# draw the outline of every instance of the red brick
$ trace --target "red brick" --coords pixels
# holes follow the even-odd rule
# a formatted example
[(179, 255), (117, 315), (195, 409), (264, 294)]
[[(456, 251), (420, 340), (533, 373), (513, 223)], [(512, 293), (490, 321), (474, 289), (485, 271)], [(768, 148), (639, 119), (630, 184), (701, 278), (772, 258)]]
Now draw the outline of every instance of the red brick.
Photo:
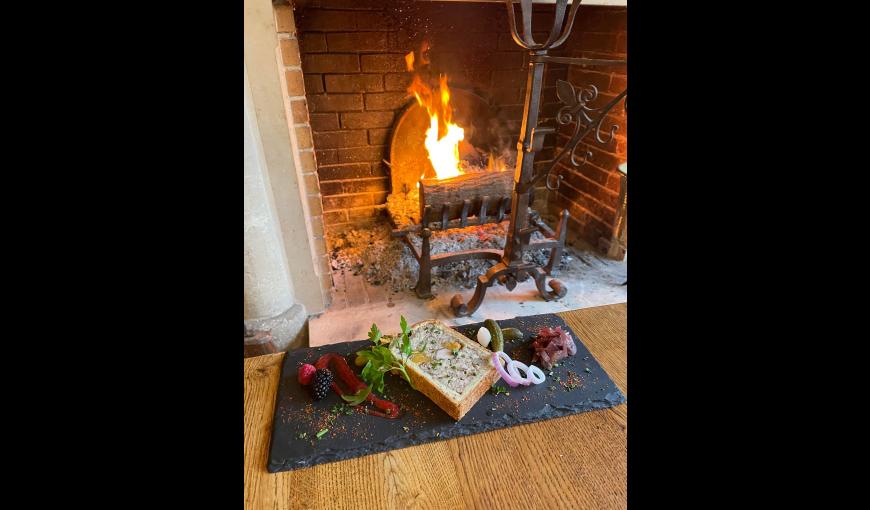
[(305, 100), (298, 100), (296, 101), (291, 101), (291, 112), (293, 120), (293, 123), (299, 124), (308, 122), (308, 112)]
[(284, 66), (293, 66), (300, 65), (299, 45), (297, 40), (293, 39), (282, 39), (280, 42), (281, 53)]
[[(390, 186), (389, 179), (382, 177), (377, 178), (354, 180), (349, 180), (343, 181), (343, 193), (347, 194), (367, 192), (388, 192)], [(380, 199), (380, 195), (375, 196), (375, 203), (384, 203), (376, 201)]]
[(285, 72), (285, 79), (287, 90), (287, 94), (291, 97), (304, 96), (305, 92), (303, 78), (303, 73), (297, 70)]
[[(542, 148), (542, 151), (537, 152), (535, 161), (549, 161), (553, 159), (554, 155), (554, 148), (551, 144), (551, 146)], [(545, 147), (547, 144), (545, 140)], [(546, 137), (549, 139), (550, 137)]]
[(406, 63), (404, 58), (404, 54), (385, 54), (360, 55), (360, 61), (362, 72), (371, 72), (375, 73), (392, 72), (401, 72), (406, 71)]
[(294, 34), (296, 30), (296, 24), (295, 24), (293, 7), (290, 5), (280, 5), (275, 6), (276, 24), (276, 32), (281, 33), (289, 33)]
[(332, 131), (340, 129), (339, 118), (338, 113), (316, 113), (310, 115), (310, 121), (313, 131)]
[(468, 66), (459, 72), (448, 71), (448, 82), (451, 86), (457, 83), (461, 83), (467, 86), (475, 86), (485, 91), (491, 89), (491, 71), (487, 69), (483, 69), (474, 64), (468, 64)]
[(388, 30), (397, 28), (393, 25), (393, 21), (389, 16), (385, 16), (384, 13), (377, 12), (363, 13), (362, 12), (353, 14), (356, 21), (356, 26), (358, 30)]
[[(615, 52), (606, 52), (586, 50), (582, 50), (577, 52), (575, 56), (583, 58), (592, 59), (621, 60), (626, 60), (627, 56), (623, 53)], [(615, 71), (626, 68), (625, 64), (621, 65), (616, 65), (608, 66), (608, 69)], [(579, 67), (586, 67), (593, 68), (584, 64)], [(603, 68), (600, 66), (595, 66), (595, 68)]]
[(525, 55), (520, 50), (515, 52), (495, 52), (490, 55), (488, 60), (490, 69), (523, 69), (524, 67)]
[(312, 173), (316, 172), (317, 167), (315, 157), (315, 153), (311, 151), (300, 151), (299, 154), (300, 158), (301, 172), (303, 174)]
[(569, 73), (568, 81), (574, 85), (576, 89), (579, 93), (580, 87), (587, 87), (593, 85), (601, 92), (606, 92), (610, 90), (611, 74), (599, 72), (598, 70), (584, 69), (578, 66), (571, 66)]
[(524, 110), (524, 105), (520, 104), (521, 105), (504, 105), (500, 106), (498, 117), (504, 120), (521, 120), (523, 116)]
[(525, 88), (527, 80), (527, 72), (520, 70), (496, 70), (492, 72), (492, 88)]
[[(597, 242), (597, 237), (612, 230), (615, 220), (615, 213), (605, 209), (601, 209), (602, 206), (586, 198), (581, 198), (583, 203), (573, 201), (571, 197), (575, 192), (569, 186), (564, 189), (560, 188), (559, 193), (560, 197), (565, 201), (564, 205), (572, 216), (577, 217), (584, 226), (589, 227), (592, 223), (592, 228), (587, 231), (593, 233), (592, 237), (586, 239), (591, 242)], [(596, 213), (600, 211), (610, 219), (603, 218)]]
[(372, 168), (368, 163), (357, 163), (351, 164), (324, 166), (320, 166), (318, 173), (321, 185), (326, 181), (364, 178), (373, 177)]
[(379, 10), (384, 8), (384, 0), (317, 0), (317, 7), (336, 9), (350, 9), (373, 10)]
[(346, 211), (343, 210), (339, 211), (332, 211), (323, 213), (323, 218), (324, 224), (328, 226), (346, 223), (348, 220)]
[(618, 75), (614, 74), (611, 78), (610, 91), (618, 93), (621, 92), (627, 88), (627, 77), (623, 75)]
[(614, 9), (612, 10), (607, 10), (604, 14), (604, 31), (614, 33), (627, 32), (627, 13), (626, 9), (622, 9), (618, 10)]
[(620, 53), (627, 53), (627, 34), (623, 32), (618, 35), (617, 42), (616, 51)]
[(343, 193), (343, 181), (325, 181), (320, 184), (320, 191), (323, 196), (330, 196), (339, 195)]
[(359, 56), (355, 54), (306, 54), (302, 56), (302, 67), (305, 73), (335, 73), (358, 72), (360, 69)]
[(378, 145), (380, 146), (369, 146), (338, 149), (338, 156), (337, 158), (339, 163), (372, 162), (381, 162), (386, 156), (386, 146)]
[(620, 156), (624, 160), (627, 153), (627, 141), (626, 137), (618, 134), (614, 138), (617, 144), (616, 147), (616, 154)]
[(585, 164), (575, 167), (577, 172), (578, 172), (585, 177), (601, 186), (606, 187), (610, 174), (611, 173), (595, 165), (593, 162), (595, 158), (593, 151), (593, 158)]
[(579, 39), (576, 43), (577, 47), (585, 51), (612, 52), (616, 51), (617, 43), (617, 35), (612, 33), (583, 32), (579, 34)]
[(330, 92), (379, 92), (384, 90), (382, 74), (338, 74), (336, 75), (326, 75), (325, 80), (326, 90)]
[(369, 93), (365, 95), (365, 110), (394, 110), (401, 107), (410, 100), (408, 94), (404, 92), (386, 92), (384, 93)]
[(383, 145), (386, 143), (388, 135), (389, 135), (390, 129), (368, 129), (368, 143), (372, 145)]
[(333, 165), (338, 163), (338, 154), (337, 150), (332, 149), (330, 150), (316, 150), (315, 152), (318, 165)]
[(364, 128), (378, 128), (392, 126), (394, 114), (392, 111), (385, 111), (383, 112), (373, 112), (345, 113), (341, 114), (341, 127), (353, 129)]
[(380, 162), (371, 164), (371, 177), (381, 177), (389, 175), (389, 170), (386, 164), (382, 161)]
[(622, 183), (621, 176), (620, 172), (614, 172), (609, 175), (606, 187), (610, 190), (619, 193), (621, 190)]
[(394, 49), (398, 49), (406, 51), (417, 50), (420, 48), (422, 40), (425, 38), (425, 35), (416, 30), (404, 28), (401, 28), (395, 32), (391, 32), (394, 36), (394, 40), (391, 41)]
[(373, 195), (370, 193), (361, 193), (363, 194), (344, 195), (340, 195), (325, 197), (323, 199), (323, 207), (324, 211), (328, 211), (340, 209), (346, 209), (355, 207), (359, 207), (375, 205), (373, 199)]
[(298, 146), (298, 149), (303, 149), (312, 148), (311, 128), (307, 126), (302, 127), (296, 127), (296, 134)]
[(301, 11), (298, 17), (298, 27), (302, 32), (321, 31), (342, 31), (355, 29), (355, 13), (351, 11), (342, 11), (324, 10), (312, 8), (308, 8)]
[[(596, 144), (588, 146), (593, 154), (589, 161), (603, 171), (608, 174), (618, 171), (618, 165), (623, 161), (615, 154), (604, 150)], [(609, 150), (616, 150), (615, 144), (612, 144), (606, 147)]]
[(306, 94), (315, 94), (324, 92), (323, 80), (323, 76), (319, 74), (311, 74), (303, 73), (303, 77), (305, 88)]
[(406, 91), (412, 80), (412, 73), (389, 73), (384, 76), (384, 90), (391, 91)]
[(299, 39), (300, 48), (303, 53), (321, 53), (327, 51), (326, 37), (325, 34), (315, 32), (313, 33), (300, 34)]
[(309, 112), (315, 113), (337, 111), (359, 111), (363, 109), (363, 100), (361, 94), (325, 94), (323, 95), (309, 95)]
[(610, 190), (598, 184), (587, 178), (572, 168), (565, 167), (564, 165), (559, 165), (562, 169), (561, 173), (564, 177), (564, 183), (568, 183), (571, 187), (578, 191), (590, 196), (602, 203), (609, 206), (614, 207), (618, 199), (618, 195)]
[(348, 33), (341, 32), (327, 34), (327, 47), (330, 52), (354, 52), (377, 51), (384, 51), (388, 50), (387, 32), (352, 32)]
[(438, 33), (435, 37), (430, 40), (433, 51), (444, 52), (478, 52), (485, 53), (497, 50), (498, 41), (494, 33), (484, 36), (477, 34), (463, 36), (459, 36), (455, 33)]
[(353, 209), (347, 209), (348, 219), (351, 224), (360, 225), (366, 225), (371, 223), (372, 219), (381, 215), (383, 211), (383, 207), (374, 206), (376, 207), (351, 208)]
[[(547, 87), (555, 86), (557, 80), (566, 80), (568, 75), (568, 67), (564, 67), (556, 68), (551, 67), (546, 70), (544, 74), (544, 86)], [(526, 74), (524, 71), (524, 77)]]
[(518, 104), (523, 103), (524, 97), (524, 90), (519, 88), (513, 87), (515, 88), (499, 88), (491, 91), (491, 96), (493, 103), (497, 105), (510, 104)]
[(314, 143), (317, 149), (330, 149), (348, 147), (356, 147), (366, 144), (366, 130), (344, 130), (342, 131), (320, 132), (314, 133)]
[(314, 216), (321, 215), (323, 211), (322, 207), (321, 194), (310, 194), (306, 196), (309, 208), (310, 215)]
[(419, 8), (428, 20), (425, 28), (430, 32), (448, 32), (456, 34), (462, 34), (486, 32), (498, 32), (507, 29), (507, 18), (503, 5), (485, 5), (466, 3), (455, 3), (445, 4), (441, 2), (425, 2)]
[(611, 24), (607, 17), (607, 10), (611, 8), (600, 7), (584, 6), (578, 14), (576, 18), (574, 30), (571, 33), (580, 33), (581, 31), (602, 32), (610, 31)]
[(504, 32), (506, 33), (500, 33), (496, 36), (498, 40), (497, 47), (500, 50), (517, 50), (521, 47), (515, 43), (510, 33)]
[(303, 180), (304, 188), (306, 194), (315, 194), (320, 193), (320, 186), (319, 188), (318, 178), (316, 173), (312, 173), (303, 176)]
[(550, 87), (546, 86), (542, 88), (541, 97), (541, 103), (544, 104), (548, 103), (559, 102), (557, 97), (556, 90), (555, 86)]

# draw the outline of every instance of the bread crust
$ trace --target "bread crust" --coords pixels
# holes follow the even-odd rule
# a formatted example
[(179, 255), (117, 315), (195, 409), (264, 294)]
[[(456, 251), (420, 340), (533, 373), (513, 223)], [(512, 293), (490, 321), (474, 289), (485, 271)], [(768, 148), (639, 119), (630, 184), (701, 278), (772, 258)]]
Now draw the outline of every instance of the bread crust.
[[(455, 420), (460, 420), (498, 379), (500, 375), (490, 362), (488, 368), (473, 386), (461, 398), (453, 391), (434, 380), (415, 363), (408, 361), (405, 366), (415, 388), (425, 395)], [(435, 324), (446, 333), (462, 344), (464, 348), (474, 349), (483, 355), (490, 356), (491, 352), (438, 320), (426, 320), (414, 324), (409, 328), (413, 331), (426, 324)]]

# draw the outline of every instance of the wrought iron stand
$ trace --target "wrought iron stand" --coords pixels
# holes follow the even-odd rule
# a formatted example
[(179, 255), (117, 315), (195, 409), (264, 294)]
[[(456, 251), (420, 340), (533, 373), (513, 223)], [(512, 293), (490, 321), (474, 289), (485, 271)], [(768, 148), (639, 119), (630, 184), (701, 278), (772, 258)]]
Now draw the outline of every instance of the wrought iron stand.
[(627, 88), (601, 108), (594, 108), (590, 105), (599, 95), (594, 85), (577, 91), (568, 81), (557, 81), (557, 97), (564, 106), (557, 113), (557, 122), (561, 125), (576, 122), (573, 134), (564, 148), (545, 169), (536, 173), (534, 167), (535, 153), (542, 149), (545, 136), (556, 131), (556, 126), (538, 126), (540, 99), (545, 63), (554, 63), (594, 66), (608, 66), (625, 65), (627, 61), (547, 56), (548, 51), (562, 45), (570, 34), (581, 0), (575, 0), (567, 13), (567, 23), (563, 26), (566, 16), (568, 0), (556, 0), (554, 22), (546, 43), (537, 44), (532, 37), (532, 0), (520, 0), (523, 28), (522, 38), (518, 33), (512, 0), (505, 0), (512, 38), (519, 45), (530, 52), (529, 67), (524, 108), (524, 115), (520, 133), (509, 229), (504, 253), (500, 261), (479, 278), (473, 297), (465, 304), (460, 294), (454, 295), (450, 303), (455, 316), (467, 316), (473, 314), (481, 304), (489, 287), (497, 282), (512, 291), (518, 283), (533, 278), (541, 296), (548, 301), (566, 296), (567, 288), (556, 279), (546, 280), (548, 268), (523, 261), (523, 253), (529, 247), (531, 235), (544, 224), (529, 216), (529, 197), (534, 186), (545, 177), (548, 190), (558, 189), (562, 176), (553, 173), (558, 163), (569, 154), (572, 165), (581, 165), (587, 156), (584, 152), (583, 161), (578, 161), (575, 151), (580, 141), (593, 132), (596, 142), (605, 144), (611, 142), (618, 125), (611, 126), (608, 139), (602, 138), (601, 127), (605, 118), (615, 105), (627, 97)]

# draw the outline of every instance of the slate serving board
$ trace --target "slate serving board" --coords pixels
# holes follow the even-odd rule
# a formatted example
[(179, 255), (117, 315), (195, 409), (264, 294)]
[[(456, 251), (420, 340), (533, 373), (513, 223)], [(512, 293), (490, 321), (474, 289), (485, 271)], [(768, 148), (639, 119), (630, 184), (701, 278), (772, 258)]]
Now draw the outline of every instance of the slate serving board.
[[(547, 378), (543, 384), (511, 388), (502, 380), (495, 384), (506, 389), (510, 394), (488, 391), (459, 422), (455, 421), (428, 399), (397, 376), (386, 375), (385, 398), (399, 405), (402, 413), (399, 419), (387, 419), (355, 412), (332, 390), (322, 401), (314, 402), (308, 389), (297, 382), (297, 370), (302, 363), (314, 363), (323, 353), (332, 352), (349, 355), (349, 364), (358, 374), (362, 369), (354, 366), (352, 354), (371, 345), (365, 340), (291, 351), (285, 355), (277, 394), (268, 466), (268, 472), (285, 471), (353, 458), (429, 442), (463, 436), (510, 426), (615, 406), (624, 402), (626, 398), (563, 319), (552, 313), (498, 321), (501, 328), (516, 327), (524, 332), (523, 340), (505, 341), (505, 351), (513, 358), (528, 364), (532, 358), (529, 344), (539, 328), (560, 326), (571, 333), (577, 345), (577, 354), (562, 360)], [(470, 338), (475, 338), (481, 323), (454, 328)], [(397, 325), (379, 325), (387, 334), (399, 331)], [(323, 429), (329, 429), (319, 440), (315, 435)]]

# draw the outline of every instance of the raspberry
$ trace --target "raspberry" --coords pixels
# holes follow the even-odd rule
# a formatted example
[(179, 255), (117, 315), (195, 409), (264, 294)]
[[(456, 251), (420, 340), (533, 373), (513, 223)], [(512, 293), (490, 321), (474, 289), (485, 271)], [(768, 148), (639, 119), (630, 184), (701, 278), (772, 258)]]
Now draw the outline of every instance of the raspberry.
[(310, 384), (314, 376), (316, 369), (313, 365), (307, 363), (302, 365), (299, 369), (298, 374), (298, 380), (300, 384), (305, 385)]

